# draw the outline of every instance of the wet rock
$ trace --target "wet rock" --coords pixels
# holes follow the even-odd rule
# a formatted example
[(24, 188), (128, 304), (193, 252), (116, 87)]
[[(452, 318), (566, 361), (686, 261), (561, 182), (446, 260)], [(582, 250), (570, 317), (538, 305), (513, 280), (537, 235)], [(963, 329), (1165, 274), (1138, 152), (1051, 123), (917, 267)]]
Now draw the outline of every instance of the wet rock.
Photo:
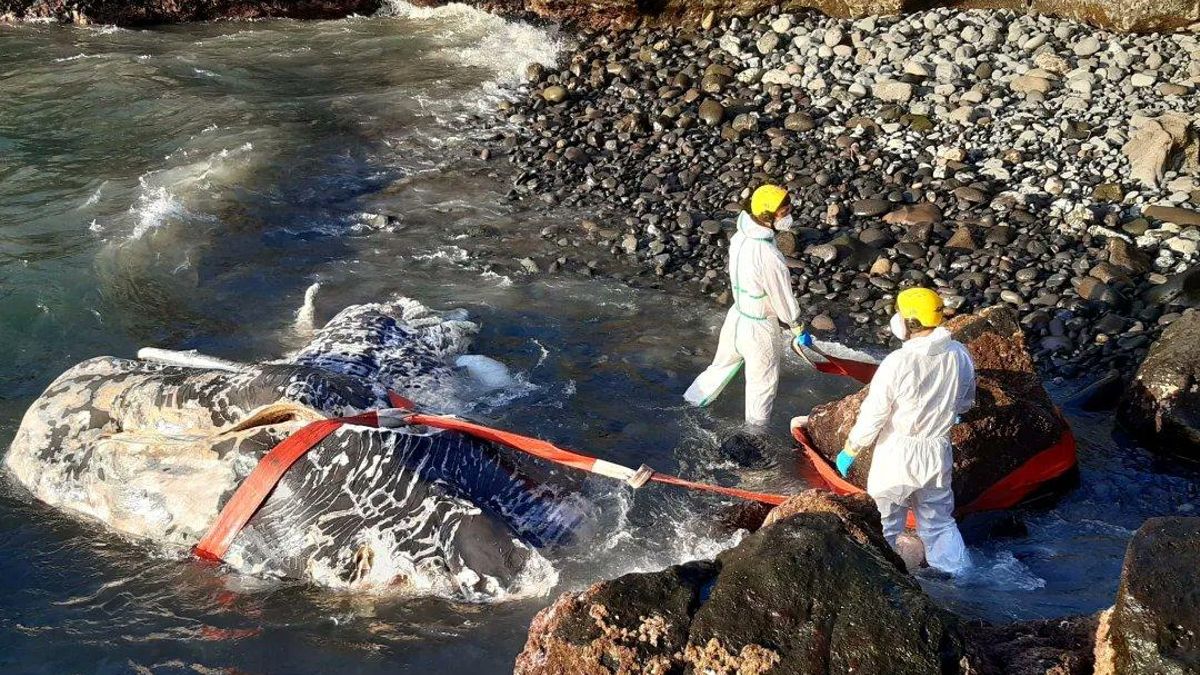
[(541, 93), (542, 98), (548, 102), (554, 104), (561, 103), (567, 99), (567, 90), (563, 87), (558, 85), (554, 85), (544, 89)]
[(1092, 276), (1072, 278), (1072, 284), (1079, 297), (1085, 300), (1110, 305), (1115, 305), (1121, 303), (1121, 297), (1106, 284)]
[(710, 562), (691, 563), (648, 574), (632, 574), (594, 585), (580, 593), (566, 593), (534, 619), (526, 647), (516, 661), (516, 674), (671, 672), (809, 673), (827, 670), (814, 664), (853, 664), (853, 671), (866, 674), (955, 673), (969, 666), (971, 656), (958, 620), (935, 606), (903, 569), (903, 562), (882, 540), (874, 505), (866, 496), (840, 497), (812, 489), (791, 499), (768, 516), (768, 524)]
[(1127, 549), (1115, 605), (1102, 615), (1096, 639), (1096, 675), (1151, 675), (1200, 672), (1200, 595), (1194, 591), (1200, 584), (1200, 518), (1151, 518), (1135, 533)]
[(820, 314), (813, 318), (811, 322), (811, 327), (815, 330), (828, 333), (836, 331), (837, 329), (836, 325), (831, 317), (826, 314)]
[[(955, 338), (967, 347), (975, 362), (977, 377), (976, 405), (951, 432), (955, 455), (953, 482), (957, 503), (966, 504), (1031, 457), (1058, 441), (1066, 427), (1044, 388), (1025, 344), (1025, 338), (1013, 312), (1005, 306), (987, 308), (978, 314), (955, 317), (946, 323)], [(843, 447), (866, 393), (865, 389), (842, 400), (818, 406), (810, 413), (807, 429), (818, 451), (832, 461)], [(856, 486), (865, 487), (873, 449), (865, 450), (852, 468), (849, 478)]]
[(1153, 345), (1130, 385), (1118, 409), (1118, 420), (1146, 445), (1162, 452), (1200, 461), (1200, 338), (1200, 312), (1189, 311), (1173, 322)]
[(706, 124), (712, 126), (720, 124), (723, 120), (725, 116), (725, 107), (713, 99), (708, 99), (703, 102), (699, 109), (699, 119)]
[(1094, 662), (1094, 639), (1098, 623), (1098, 616), (1086, 616), (969, 627), (969, 640), (997, 675), (1092, 675)]

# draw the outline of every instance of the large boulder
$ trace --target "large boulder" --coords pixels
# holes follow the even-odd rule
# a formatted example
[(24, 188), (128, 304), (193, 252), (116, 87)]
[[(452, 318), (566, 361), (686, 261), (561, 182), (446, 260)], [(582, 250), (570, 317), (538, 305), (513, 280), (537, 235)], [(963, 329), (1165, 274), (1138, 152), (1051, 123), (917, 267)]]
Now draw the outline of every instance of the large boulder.
[(1120, 405), (1118, 415), (1123, 425), (1142, 441), (1152, 448), (1200, 461), (1200, 312), (1189, 311), (1170, 325), (1153, 345), (1130, 385)]
[[(1067, 427), (1041, 383), (1015, 315), (1007, 307), (999, 306), (983, 310), (979, 314), (956, 317), (947, 322), (947, 329), (966, 346), (975, 362), (977, 381), (976, 405), (951, 432), (955, 454), (953, 486), (958, 504), (967, 504), (1033, 456), (1057, 442)], [(832, 461), (844, 446), (868, 389), (864, 389), (854, 395), (814, 408), (805, 427), (817, 450)], [(865, 489), (873, 453), (873, 448), (863, 451), (850, 472), (849, 481)]]
[(1170, 112), (1154, 118), (1139, 116), (1133, 117), (1130, 124), (1129, 141), (1121, 148), (1130, 164), (1130, 177), (1148, 187), (1159, 187), (1167, 171), (1177, 169), (1193, 172), (1197, 170), (1198, 154), (1196, 137), (1192, 129), (1192, 121), (1187, 115)]
[(654, 573), (631, 574), (564, 595), (534, 619), (525, 650), (517, 657), (516, 674), (672, 672), (815, 674), (835, 673), (924, 674), (969, 672), (970, 655), (958, 619), (935, 606), (903, 568), (903, 563), (882, 540), (874, 507), (866, 497), (841, 497), (810, 490), (782, 506), (769, 524), (711, 562), (690, 563)]
[(1200, 518), (1156, 518), (1147, 521), (1132, 538), (1127, 551), (1115, 606), (1102, 615), (1095, 651), (1097, 675), (1179, 675), (1200, 673)]

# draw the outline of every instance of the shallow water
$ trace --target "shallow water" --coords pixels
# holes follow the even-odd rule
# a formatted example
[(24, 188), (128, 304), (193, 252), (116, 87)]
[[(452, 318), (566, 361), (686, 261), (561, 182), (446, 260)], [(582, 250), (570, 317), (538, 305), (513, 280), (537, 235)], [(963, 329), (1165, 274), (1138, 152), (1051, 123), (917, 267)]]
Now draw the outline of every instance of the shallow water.
[[(0, 442), (8, 443), (27, 404), (65, 367), (99, 353), (130, 357), (140, 346), (191, 348), (237, 360), (272, 357), (303, 342), (306, 328), (295, 321), (308, 287), (320, 283), (311, 313), (318, 325), (348, 304), (405, 294), (442, 309), (466, 308), (484, 327), (472, 351), (504, 361), (517, 376), (514, 384), (480, 394), (471, 414), (619, 462), (729, 483), (792, 490), (790, 448), (781, 438), (757, 471), (736, 470), (716, 449), (740, 416), (740, 391), (732, 388), (708, 414), (684, 409), (680, 394), (711, 352), (720, 310), (669, 291), (633, 291), (624, 284), (569, 274), (524, 275), (519, 258), (549, 254), (537, 232), (557, 219), (573, 222), (583, 214), (530, 215), (503, 199), (509, 184), (502, 167), (471, 160), (461, 145), (473, 113), (485, 109), (529, 61), (554, 58), (555, 35), (454, 8), (324, 23), (231, 23), (142, 31), (0, 26), (0, 337), (10, 357), (0, 364)], [(479, 606), (442, 600), (357, 597), (227, 575), (217, 568), (180, 560), (31, 502), (17, 486), (0, 483), (0, 669), (17, 672), (169, 672), (218, 667), (252, 672), (507, 671), (523, 643), (529, 619), (548, 599)], [(1138, 451), (1124, 450), (1104, 417), (1077, 414), (1084, 486), (1051, 511), (1030, 514), (1028, 538), (985, 542), (975, 548), (985, 571), (961, 585), (926, 581), (929, 590), (959, 610), (991, 619), (1039, 617), (1094, 611), (1111, 602), (1126, 539), (1145, 517), (1172, 512), (1197, 499), (1186, 478), (1165, 476)], [(586, 546), (555, 555), (562, 590), (624, 573), (712, 555), (737, 539), (711, 523), (721, 503), (654, 485), (638, 492), (596, 484), (604, 516)], [(789, 416), (853, 388), (788, 361), (775, 423), (782, 430)], [(585, 247), (572, 254), (567, 269), (608, 257)], [(365, 218), (364, 213), (394, 214), (390, 223)]]

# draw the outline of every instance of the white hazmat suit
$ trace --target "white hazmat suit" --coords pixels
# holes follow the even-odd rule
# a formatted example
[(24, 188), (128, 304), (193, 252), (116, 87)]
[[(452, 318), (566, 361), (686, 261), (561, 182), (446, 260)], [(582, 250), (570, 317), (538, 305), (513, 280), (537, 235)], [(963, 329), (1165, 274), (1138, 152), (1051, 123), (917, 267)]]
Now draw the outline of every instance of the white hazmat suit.
[(685, 394), (685, 400), (692, 405), (706, 406), (715, 399), (744, 364), (746, 369), (745, 420), (748, 425), (765, 426), (769, 419), (778, 385), (780, 357), (779, 321), (794, 326), (799, 320), (799, 307), (792, 293), (789, 271), (783, 256), (775, 246), (773, 230), (759, 224), (744, 211), (738, 218), (737, 231), (730, 241), (729, 266), (733, 302), (721, 330), (716, 354), (711, 365), (695, 379)]
[(968, 351), (941, 326), (928, 335), (908, 339), (900, 349), (888, 355), (879, 366), (846, 444), (861, 449), (876, 444), (868, 478), (867, 491), (880, 509), (884, 536), (893, 547), (903, 531), (910, 503), (915, 512), (918, 536), (926, 547), (926, 559), (931, 567), (955, 575), (971, 565), (953, 515), (954, 497), (951, 487), (953, 460), (950, 432), (956, 417), (974, 406), (975, 392), (974, 365)]

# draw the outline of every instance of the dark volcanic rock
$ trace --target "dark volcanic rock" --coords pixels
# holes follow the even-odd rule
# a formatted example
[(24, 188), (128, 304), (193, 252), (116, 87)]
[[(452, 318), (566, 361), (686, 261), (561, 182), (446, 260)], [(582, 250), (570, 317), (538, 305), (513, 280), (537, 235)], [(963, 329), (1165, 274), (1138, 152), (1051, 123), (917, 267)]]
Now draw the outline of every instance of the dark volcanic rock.
[(525, 650), (517, 659), (515, 673), (720, 672), (800, 674), (838, 672), (881, 674), (974, 672), (959, 620), (935, 606), (903, 569), (903, 562), (884, 544), (878, 529), (878, 515), (867, 497), (838, 497), (811, 490), (778, 509), (786, 513), (710, 563), (693, 563), (650, 574), (632, 574), (563, 596), (535, 618)]
[(969, 628), (970, 639), (997, 675), (1092, 675), (1094, 662), (1094, 637), (1097, 629), (1098, 617), (1088, 616), (1025, 622)]
[(1122, 424), (1150, 447), (1200, 461), (1200, 312), (1189, 311), (1171, 324), (1153, 346), (1127, 391), (1117, 415)]
[(375, 14), (383, 4), (383, 0), (0, 0), (0, 24), (7, 18), (16, 20), (47, 19), (73, 23), (96, 23), (128, 26), (235, 19), (256, 19), (273, 17), (307, 19), (335, 19), (355, 14), (362, 15)]
[(1096, 675), (1147, 675), (1200, 673), (1200, 526), (1200, 518), (1155, 518), (1147, 521), (1136, 533), (1128, 546), (1116, 602), (1102, 617), (1096, 643)]
[[(951, 432), (955, 458), (953, 482), (957, 503), (966, 504), (1031, 457), (1055, 443), (1066, 427), (1042, 385), (1026, 346), (1024, 336), (1012, 311), (1004, 307), (992, 307), (977, 314), (952, 318), (947, 324), (955, 338), (967, 347), (975, 362), (977, 381), (976, 405)], [(866, 393), (865, 389), (842, 400), (816, 406), (809, 417), (807, 429), (818, 451), (832, 460), (843, 447)], [(865, 488), (873, 449), (864, 451), (850, 472), (850, 482)]]

